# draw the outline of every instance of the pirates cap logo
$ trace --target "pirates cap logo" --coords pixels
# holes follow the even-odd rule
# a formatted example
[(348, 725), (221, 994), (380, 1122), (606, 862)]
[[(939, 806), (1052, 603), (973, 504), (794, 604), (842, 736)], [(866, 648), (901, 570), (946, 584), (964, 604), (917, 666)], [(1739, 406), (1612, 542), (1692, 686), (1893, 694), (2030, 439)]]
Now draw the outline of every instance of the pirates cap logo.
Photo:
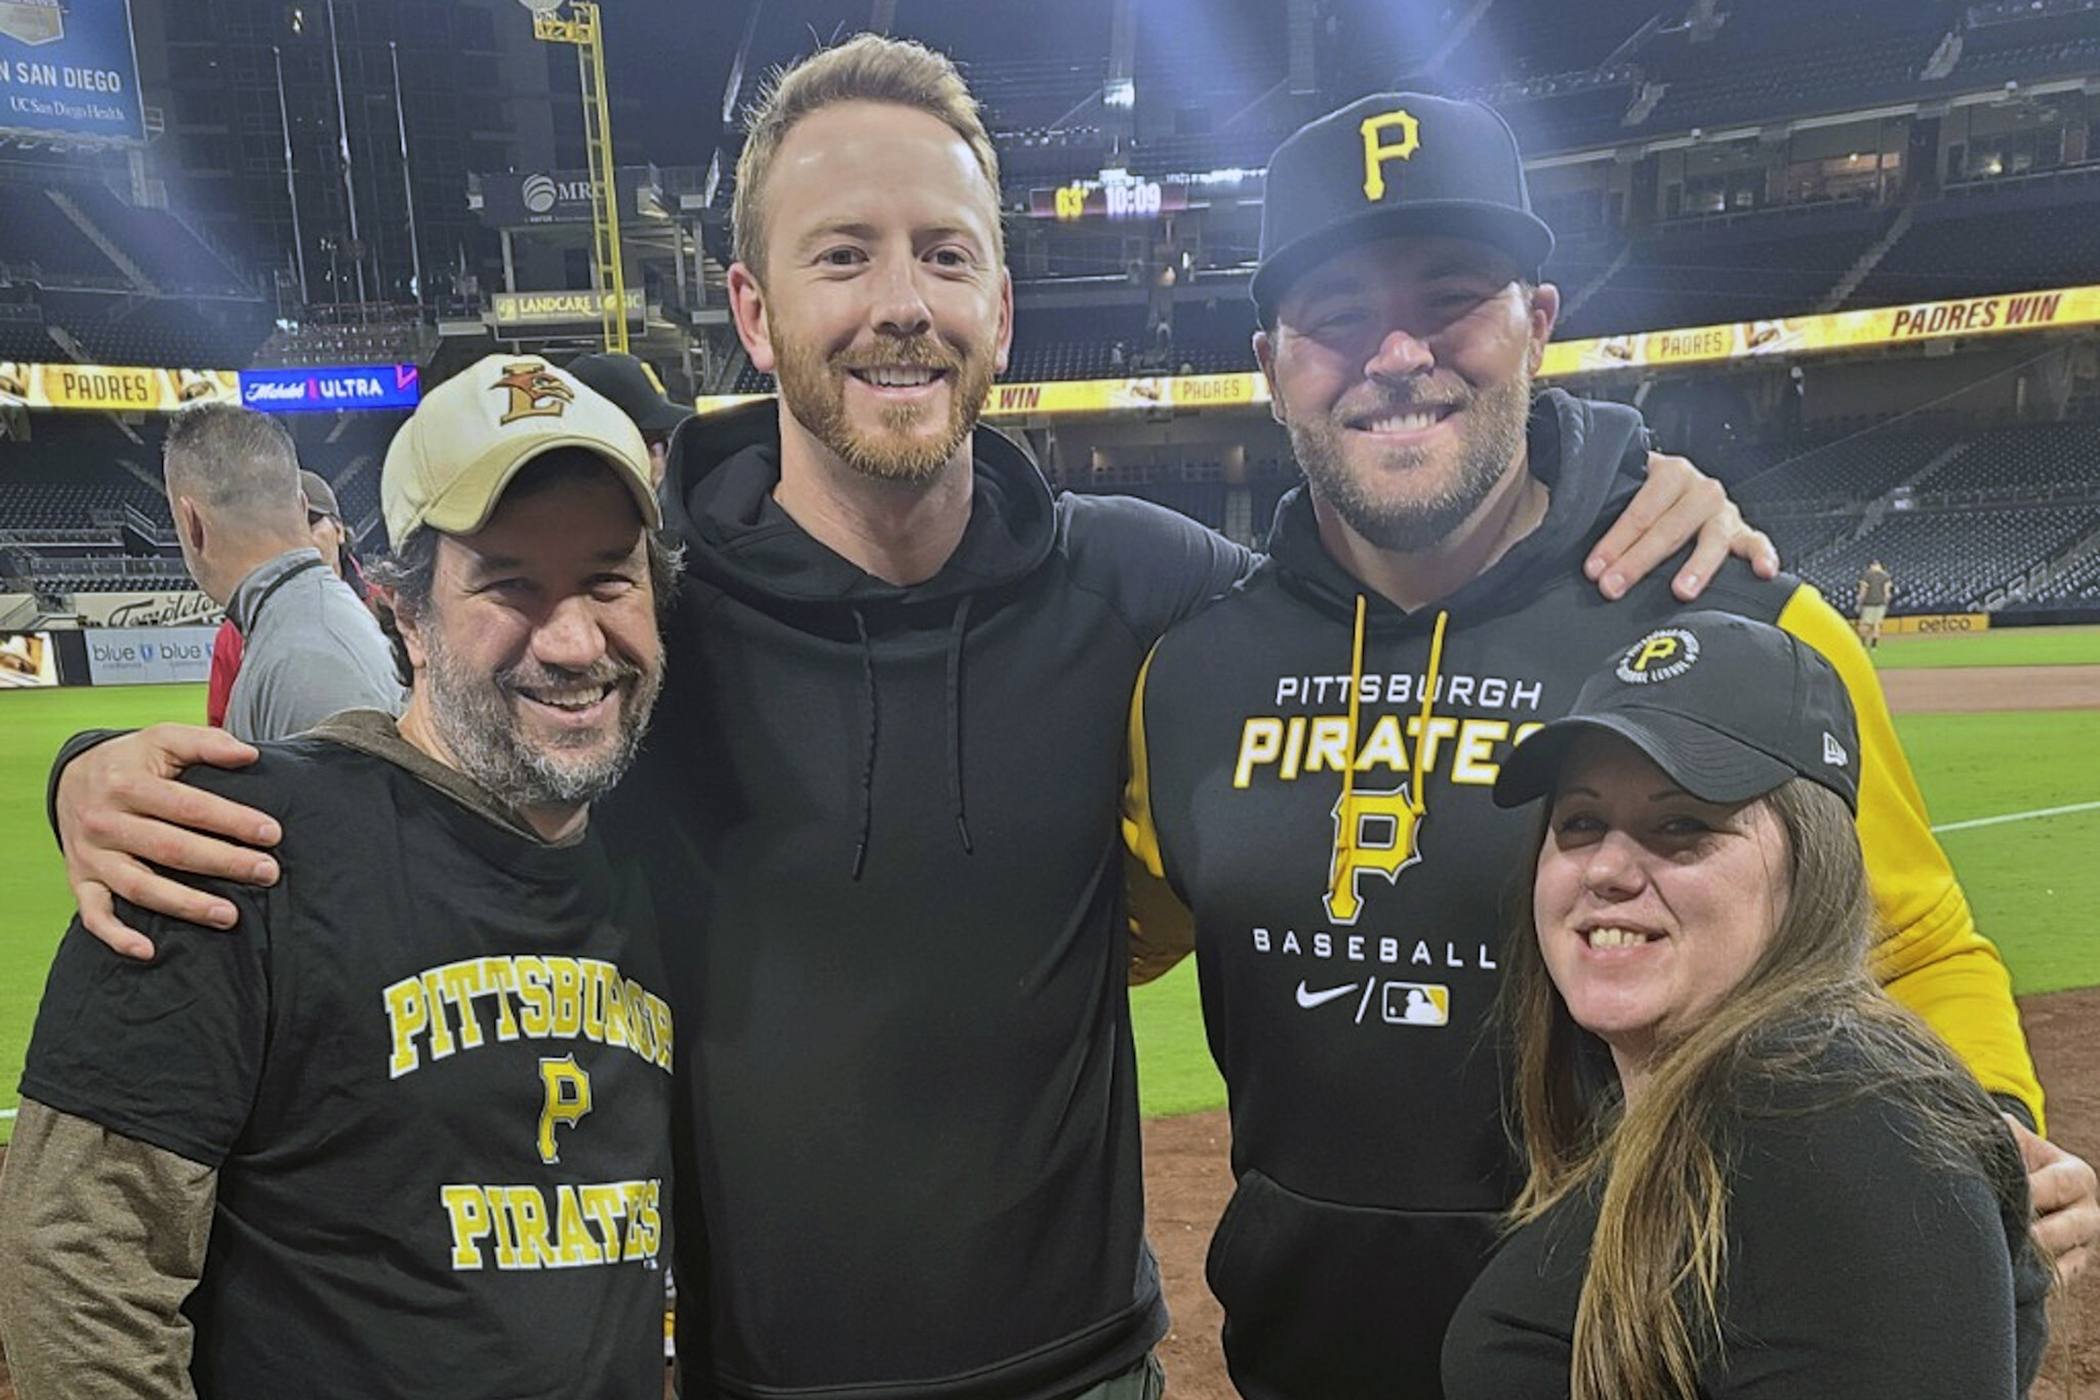
[(506, 373), (491, 385), (492, 389), (507, 390), (509, 397), (508, 409), (499, 419), (499, 424), (508, 424), (520, 418), (532, 416), (562, 416), (574, 398), (574, 389), (543, 362), (528, 361), (505, 365)]
[[(1384, 198), (1386, 188), (1383, 167), (1388, 160), (1409, 160), (1420, 147), (1419, 120), (1403, 108), (1365, 118), (1359, 125), (1363, 144), (1364, 178), (1363, 188), (1367, 200), (1376, 203)], [(1398, 139), (1389, 143), (1384, 138), (1389, 131), (1398, 131)]]
[(1636, 643), (1623, 654), (1615, 669), (1617, 677), (1628, 684), (1643, 685), (1670, 680), (1687, 672), (1698, 660), (1700, 649), (1698, 638), (1686, 629), (1666, 628), (1653, 631)]

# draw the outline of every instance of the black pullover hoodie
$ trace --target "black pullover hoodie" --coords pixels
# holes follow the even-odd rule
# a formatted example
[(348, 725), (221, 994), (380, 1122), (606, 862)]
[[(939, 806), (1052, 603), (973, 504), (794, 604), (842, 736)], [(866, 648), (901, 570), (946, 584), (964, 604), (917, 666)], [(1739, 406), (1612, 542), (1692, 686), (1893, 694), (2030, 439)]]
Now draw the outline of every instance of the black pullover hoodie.
[(1023, 450), (990, 429), (976, 433), (972, 515), (958, 549), (934, 578), (905, 587), (875, 579), (807, 535), (771, 499), (779, 478), (779, 421), (770, 403), (687, 422), (673, 441), (665, 490), (667, 523), (687, 548), (681, 595), (666, 624), (670, 677), (650, 736), (609, 817), (651, 851), (678, 1025), (677, 1238), (685, 1393), (854, 1400), (905, 1394), (971, 1400), (1055, 1400), (1136, 1365), (1164, 1332), (1166, 1317), (1143, 1220), (1117, 809), (1127, 708), (1140, 663), (1165, 628), (1242, 575), (1250, 556), (1194, 523), (1144, 501), (1052, 494)]

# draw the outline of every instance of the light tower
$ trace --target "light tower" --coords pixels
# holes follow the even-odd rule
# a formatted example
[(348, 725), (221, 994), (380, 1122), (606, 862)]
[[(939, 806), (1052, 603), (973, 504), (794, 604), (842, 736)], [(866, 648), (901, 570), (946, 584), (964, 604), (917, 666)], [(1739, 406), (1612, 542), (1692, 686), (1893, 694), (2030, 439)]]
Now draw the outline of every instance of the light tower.
[(616, 175), (610, 131), (599, 5), (586, 0), (518, 0), (533, 15), (534, 37), (543, 42), (572, 44), (577, 47), (591, 194), (595, 288), (600, 302), (602, 339), (605, 349), (627, 354), (629, 345)]

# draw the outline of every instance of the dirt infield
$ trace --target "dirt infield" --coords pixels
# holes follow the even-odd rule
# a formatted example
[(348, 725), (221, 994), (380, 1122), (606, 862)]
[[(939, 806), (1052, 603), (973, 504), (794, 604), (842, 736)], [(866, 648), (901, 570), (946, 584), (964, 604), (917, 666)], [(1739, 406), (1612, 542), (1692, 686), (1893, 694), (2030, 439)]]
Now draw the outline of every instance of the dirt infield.
[(2100, 706), (2100, 666), (2067, 665), (1905, 670), (1884, 670), (1879, 675), (1893, 711), (1900, 712), (1946, 712), (2020, 710), (2082, 709)]

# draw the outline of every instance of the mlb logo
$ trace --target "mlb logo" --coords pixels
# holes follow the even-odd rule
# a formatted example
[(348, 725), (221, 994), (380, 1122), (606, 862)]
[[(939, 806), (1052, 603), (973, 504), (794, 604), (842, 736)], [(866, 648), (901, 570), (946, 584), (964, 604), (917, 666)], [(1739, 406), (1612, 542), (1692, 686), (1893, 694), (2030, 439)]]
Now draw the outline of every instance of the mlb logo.
[(1420, 984), (1394, 981), (1385, 983), (1382, 995), (1382, 1018), (1387, 1024), (1441, 1026), (1448, 1024), (1450, 995), (1448, 987), (1440, 984)]

